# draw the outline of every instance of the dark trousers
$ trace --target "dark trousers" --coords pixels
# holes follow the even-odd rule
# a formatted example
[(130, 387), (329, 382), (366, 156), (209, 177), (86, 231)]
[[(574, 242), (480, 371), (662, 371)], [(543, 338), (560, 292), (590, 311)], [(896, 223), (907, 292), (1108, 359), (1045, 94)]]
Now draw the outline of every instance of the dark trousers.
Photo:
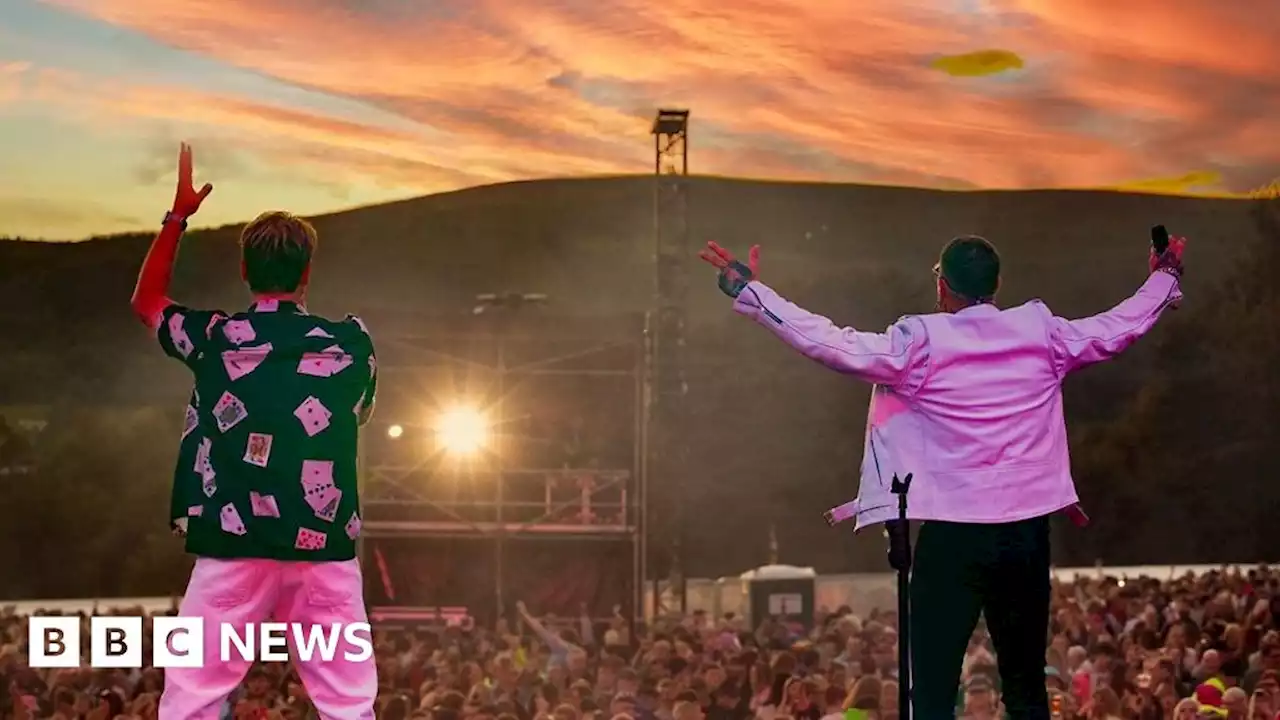
[(920, 720), (954, 719), (963, 659), (980, 614), (984, 613), (996, 654), (1005, 708), (1011, 720), (1048, 720), (1049, 711), (1044, 674), (1050, 597), (1050, 546), (1048, 517), (1002, 524), (972, 524), (924, 521), (919, 531), (911, 581), (911, 632), (913, 719)]

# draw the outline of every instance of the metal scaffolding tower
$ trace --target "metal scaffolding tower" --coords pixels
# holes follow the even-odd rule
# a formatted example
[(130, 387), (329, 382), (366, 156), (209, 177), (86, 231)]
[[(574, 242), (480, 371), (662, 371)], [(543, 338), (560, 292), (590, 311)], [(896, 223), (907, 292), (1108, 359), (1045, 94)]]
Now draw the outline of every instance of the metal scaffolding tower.
[[(671, 539), (667, 557), (671, 589), (682, 612), (686, 609), (683, 554), (684, 500), (682, 472), (688, 453), (687, 437), (686, 322), (689, 283), (688, 270), (694, 251), (689, 232), (688, 131), (689, 110), (659, 109), (652, 126), (655, 153), (654, 174), (655, 302), (648, 324), (650, 387), (650, 476), (656, 478), (648, 504), (659, 509), (655, 512), (664, 536)], [(654, 613), (659, 612), (663, 593), (654, 577)]]

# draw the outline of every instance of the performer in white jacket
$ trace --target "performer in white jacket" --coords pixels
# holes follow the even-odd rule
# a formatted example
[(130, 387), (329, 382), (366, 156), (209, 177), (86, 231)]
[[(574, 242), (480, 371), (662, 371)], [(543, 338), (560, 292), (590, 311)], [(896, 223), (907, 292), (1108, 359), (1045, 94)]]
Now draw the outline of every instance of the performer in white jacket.
[(1049, 515), (1064, 510), (1083, 522), (1070, 470), (1061, 385), (1070, 371), (1117, 356), (1152, 327), (1165, 309), (1179, 299), (1184, 239), (1173, 238), (1164, 252), (1149, 255), (1149, 275), (1136, 294), (1105, 313), (1078, 320), (1058, 318), (1039, 300), (1002, 310), (993, 303), (1001, 277), (998, 251), (982, 237), (964, 236), (947, 243), (936, 266), (937, 313), (904, 317), (881, 334), (844, 328), (788, 302), (758, 280), (759, 251), (753, 247), (746, 265), (713, 242), (699, 256), (719, 270), (719, 288), (734, 299), (734, 310), (757, 321), (802, 354), (834, 370), (874, 384), (857, 499), (830, 512), (831, 522), (854, 518), (858, 529), (897, 518), (897, 501), (890, 491), (892, 477), (910, 475), (909, 518), (922, 520), (911, 582), (911, 643), (914, 717), (924, 720), (953, 718), (963, 655), (980, 613), (984, 612), (996, 650), (1005, 706), (1012, 718), (1049, 718), (1044, 672), (1050, 593)]

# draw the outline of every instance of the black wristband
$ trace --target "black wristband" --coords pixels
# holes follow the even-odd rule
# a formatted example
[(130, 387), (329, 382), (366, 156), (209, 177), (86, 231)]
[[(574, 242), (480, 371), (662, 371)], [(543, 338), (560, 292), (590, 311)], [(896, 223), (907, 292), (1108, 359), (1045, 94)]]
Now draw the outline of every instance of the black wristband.
[(1153, 268), (1153, 272), (1163, 272), (1179, 278), (1183, 275), (1183, 266), (1180, 258), (1167, 248), (1165, 251), (1159, 254)]
[(172, 211), (168, 211), (165, 215), (162, 221), (162, 225), (167, 225), (173, 223), (179, 223), (182, 231), (187, 230), (187, 222), (186, 218), (176, 214)]
[(750, 268), (739, 261), (735, 260), (721, 270), (718, 280), (719, 288), (727, 295), (736, 299), (749, 283), (754, 280), (754, 276)]

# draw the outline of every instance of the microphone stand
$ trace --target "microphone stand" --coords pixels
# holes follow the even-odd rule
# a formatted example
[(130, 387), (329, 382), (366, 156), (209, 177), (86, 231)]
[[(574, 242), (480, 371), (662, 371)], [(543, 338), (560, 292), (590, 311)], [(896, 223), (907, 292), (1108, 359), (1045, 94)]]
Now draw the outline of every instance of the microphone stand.
[(910, 534), (910, 525), (907, 514), (907, 495), (913, 475), (908, 473), (902, 480), (895, 474), (892, 479), (891, 492), (898, 497), (898, 519), (885, 522), (885, 531), (889, 541), (889, 563), (897, 573), (898, 594), (899, 644), (898, 650), (899, 662), (898, 674), (899, 694), (899, 720), (911, 720), (911, 669), (910, 650), (911, 646), (910, 623), (910, 573), (912, 562), (912, 554)]

